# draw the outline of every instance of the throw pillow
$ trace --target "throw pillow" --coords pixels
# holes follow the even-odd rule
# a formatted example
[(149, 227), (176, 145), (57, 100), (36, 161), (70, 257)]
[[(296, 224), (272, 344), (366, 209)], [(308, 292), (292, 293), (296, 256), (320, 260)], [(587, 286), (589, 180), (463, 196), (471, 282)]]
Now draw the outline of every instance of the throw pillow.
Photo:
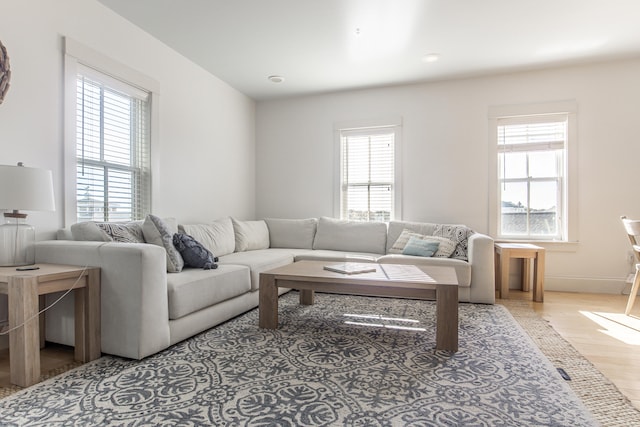
[(138, 222), (120, 223), (105, 222), (107, 223), (97, 223), (98, 227), (111, 237), (113, 241), (125, 243), (145, 243), (141, 224)]
[(464, 225), (456, 225), (438, 224), (433, 233), (434, 236), (444, 237), (456, 242), (456, 246), (451, 258), (460, 259), (466, 261), (468, 260), (468, 238), (476, 232)]
[(268, 228), (264, 220), (250, 221), (240, 221), (233, 218), (232, 219), (235, 235), (235, 252), (241, 252), (251, 250), (265, 249), (269, 248), (269, 233)]
[(450, 257), (453, 253), (456, 247), (456, 242), (446, 238), (438, 236), (423, 235), (412, 231), (408, 229), (404, 229), (396, 241), (389, 250), (388, 253), (395, 254), (402, 254), (405, 247), (411, 237), (415, 237), (424, 240), (438, 241), (439, 245), (437, 250), (433, 256), (435, 257), (442, 258)]
[(109, 242), (114, 240), (105, 232), (94, 222), (89, 221), (87, 222), (82, 222), (74, 224), (70, 227), (71, 232), (73, 240), (80, 241), (98, 241)]
[(216, 257), (206, 248), (191, 236), (183, 233), (177, 233), (173, 235), (173, 244), (180, 253), (184, 261), (184, 265), (188, 267), (202, 268), (206, 270), (217, 268), (218, 257)]
[(184, 266), (184, 262), (180, 254), (173, 244), (172, 236), (177, 232), (177, 226), (175, 220), (171, 220), (171, 225), (155, 215), (150, 214), (145, 219), (142, 227), (144, 238), (148, 243), (163, 247), (166, 251), (167, 263), (167, 272), (180, 272)]
[(436, 252), (438, 248), (440, 243), (434, 240), (423, 240), (419, 238), (412, 236), (408, 241), (402, 253), (405, 255), (409, 255), (425, 257), (432, 257)]

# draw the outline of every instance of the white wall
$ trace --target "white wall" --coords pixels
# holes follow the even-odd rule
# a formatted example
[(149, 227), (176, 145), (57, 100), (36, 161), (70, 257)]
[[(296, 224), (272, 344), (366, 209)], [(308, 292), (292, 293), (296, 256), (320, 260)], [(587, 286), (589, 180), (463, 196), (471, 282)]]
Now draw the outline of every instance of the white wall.
[[(55, 230), (63, 226), (63, 60), (62, 37), (69, 37), (158, 81), (160, 90), (159, 123), (159, 144), (152, 149), (152, 160), (159, 173), (152, 177), (157, 196), (153, 201), (153, 212), (161, 216), (172, 216), (184, 223), (209, 220), (228, 215), (253, 219), (255, 212), (255, 102), (186, 59), (94, 0), (2, 0), (0, 38), (7, 49), (11, 62), (12, 77), (11, 86), (0, 109), (0, 164), (16, 164), (19, 160), (30, 166), (52, 169), (54, 179), (56, 212), (34, 212), (29, 214), (29, 222), (36, 227), (38, 240), (53, 238)], [(0, 303), (0, 320), (6, 317), (6, 303)]]
[(489, 233), (488, 108), (492, 106), (575, 100), (578, 106), (578, 213), (577, 217), (579, 244), (568, 247), (548, 246), (546, 277), (546, 289), (620, 293), (625, 287), (624, 281), (631, 268), (627, 260), (628, 242), (619, 220), (621, 214), (640, 218), (640, 197), (636, 186), (640, 153), (640, 59), (434, 83), (383, 88), (260, 102), (257, 106), (257, 216), (300, 218), (333, 214), (333, 195), (335, 183), (333, 125), (342, 121), (402, 116), (403, 122), (402, 153), (403, 220), (463, 223), (482, 233)]

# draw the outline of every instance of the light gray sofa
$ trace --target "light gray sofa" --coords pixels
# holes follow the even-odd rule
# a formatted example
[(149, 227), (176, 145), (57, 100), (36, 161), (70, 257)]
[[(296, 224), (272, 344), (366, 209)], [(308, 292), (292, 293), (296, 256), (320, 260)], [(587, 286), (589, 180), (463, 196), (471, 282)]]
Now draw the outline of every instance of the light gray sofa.
[[(489, 236), (473, 232), (466, 227), (413, 222), (369, 223), (344, 221), (323, 217), (318, 219), (268, 219), (257, 221), (242, 221), (226, 218), (207, 224), (180, 225), (177, 230), (192, 236), (219, 257), (219, 268), (210, 270), (186, 268), (177, 273), (167, 273), (168, 253), (162, 246), (144, 243), (118, 243), (105, 238), (100, 241), (56, 240), (37, 242), (36, 247), (36, 262), (95, 266), (101, 268), (101, 290), (102, 352), (134, 359), (141, 359), (256, 307), (258, 303), (259, 274), (264, 271), (304, 259), (433, 265), (446, 265), (455, 267), (458, 276), (460, 302), (495, 303), (493, 241)], [(404, 255), (393, 248), (402, 234), (445, 236), (456, 242), (456, 252), (449, 257), (431, 257)]]

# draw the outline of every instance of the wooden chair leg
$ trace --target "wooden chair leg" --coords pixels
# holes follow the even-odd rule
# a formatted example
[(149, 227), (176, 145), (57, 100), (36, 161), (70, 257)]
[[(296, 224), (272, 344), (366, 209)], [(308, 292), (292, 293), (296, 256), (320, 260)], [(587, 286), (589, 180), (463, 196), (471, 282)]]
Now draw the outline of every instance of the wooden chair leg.
[(625, 315), (629, 314), (632, 308), (637, 294), (640, 287), (640, 264), (636, 268), (636, 272), (634, 278), (633, 286), (632, 286), (627, 305), (625, 311)]

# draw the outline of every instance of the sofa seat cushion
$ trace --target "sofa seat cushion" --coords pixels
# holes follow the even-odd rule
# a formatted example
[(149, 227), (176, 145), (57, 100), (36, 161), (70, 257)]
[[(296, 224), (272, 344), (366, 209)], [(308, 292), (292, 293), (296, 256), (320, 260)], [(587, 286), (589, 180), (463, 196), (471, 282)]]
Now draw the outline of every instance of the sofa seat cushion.
[(219, 265), (218, 269), (207, 270), (188, 268), (179, 273), (167, 275), (167, 279), (169, 314), (169, 319), (173, 320), (245, 293), (250, 290), (249, 280), (250, 272), (246, 266), (238, 265)]
[(440, 266), (447, 266), (455, 268), (460, 288), (461, 287), (470, 287), (471, 281), (471, 264), (465, 261), (451, 258), (445, 258), (425, 257), (405, 255), (395, 254), (388, 254), (378, 258), (377, 262), (381, 264), (400, 264), (415, 265), (419, 266), (423, 265)]
[(251, 291), (259, 290), (259, 274), (264, 271), (289, 264), (293, 262), (294, 258), (291, 250), (283, 249), (262, 249), (260, 250), (254, 250), (229, 254), (219, 258), (219, 265), (242, 265), (250, 268), (251, 272)]

